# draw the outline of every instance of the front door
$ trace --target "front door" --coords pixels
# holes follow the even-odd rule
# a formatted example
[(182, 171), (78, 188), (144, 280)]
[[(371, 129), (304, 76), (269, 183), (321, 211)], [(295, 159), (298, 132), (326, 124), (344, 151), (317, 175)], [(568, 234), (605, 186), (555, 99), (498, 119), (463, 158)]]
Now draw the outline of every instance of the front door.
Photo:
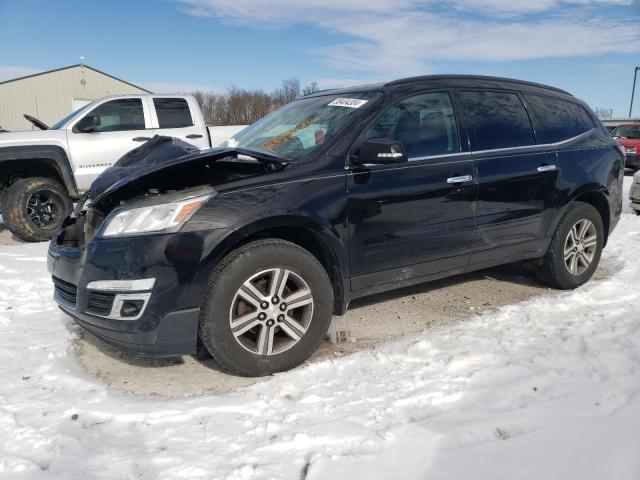
[(478, 91), (464, 91), (462, 97), (464, 114), (467, 121), (472, 152), (477, 162), (479, 186), (477, 210), (477, 232), (474, 242), (474, 253), (471, 260), (473, 264), (495, 261), (502, 257), (508, 257), (540, 248), (535, 244), (544, 238), (548, 219), (544, 217), (552, 211), (554, 186), (557, 177), (555, 153), (551, 147), (537, 146), (531, 119), (518, 94), (510, 92)]
[(348, 176), (348, 211), (350, 238), (351, 287), (353, 291), (384, 289), (386, 284), (414, 279), (465, 266), (469, 258), (470, 244), (474, 233), (477, 186), (474, 162), (469, 152), (463, 152), (449, 92), (435, 92), (416, 95), (400, 101), (385, 111), (366, 131), (362, 139), (391, 138), (402, 142), (409, 160), (406, 164), (386, 165), (370, 165), (354, 168)]
[[(84, 191), (90, 187), (92, 181), (104, 170), (113, 164), (124, 155), (133, 149), (138, 147), (153, 136), (153, 130), (147, 129), (150, 125), (148, 112), (146, 111), (141, 98), (122, 98), (107, 101), (97, 106), (74, 124), (68, 131), (68, 142), (71, 159), (74, 169), (74, 173), (79, 190)], [(93, 115), (99, 119), (92, 132), (83, 132), (78, 130), (76, 125), (88, 115)]]

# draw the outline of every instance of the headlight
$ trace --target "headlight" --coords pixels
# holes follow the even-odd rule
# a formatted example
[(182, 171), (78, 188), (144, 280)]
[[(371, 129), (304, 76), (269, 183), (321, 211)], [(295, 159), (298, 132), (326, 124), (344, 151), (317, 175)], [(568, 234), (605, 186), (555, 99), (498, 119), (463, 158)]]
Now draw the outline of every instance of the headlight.
[(193, 197), (179, 201), (168, 203), (150, 205), (137, 208), (131, 208), (119, 211), (107, 219), (100, 235), (104, 237), (133, 235), (154, 232), (173, 232), (179, 229), (211, 195)]

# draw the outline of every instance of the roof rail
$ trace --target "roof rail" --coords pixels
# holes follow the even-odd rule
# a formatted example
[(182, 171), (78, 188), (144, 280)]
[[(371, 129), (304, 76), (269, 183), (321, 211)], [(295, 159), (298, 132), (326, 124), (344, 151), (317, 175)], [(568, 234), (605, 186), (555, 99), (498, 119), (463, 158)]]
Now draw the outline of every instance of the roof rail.
[(458, 79), (499, 81), (536, 87), (551, 90), (568, 95), (573, 96), (571, 93), (559, 88), (547, 85), (522, 80), (491, 76), (473, 75), (425, 75), (421, 76), (409, 77), (392, 81), (385, 84), (389, 86), (431, 80), (451, 80)]

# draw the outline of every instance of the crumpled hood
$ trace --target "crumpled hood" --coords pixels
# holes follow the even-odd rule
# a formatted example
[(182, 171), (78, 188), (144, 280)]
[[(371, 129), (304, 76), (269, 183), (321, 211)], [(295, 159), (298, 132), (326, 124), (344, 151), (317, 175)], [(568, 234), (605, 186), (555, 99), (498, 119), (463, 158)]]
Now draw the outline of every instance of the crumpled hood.
[(194, 146), (176, 138), (156, 135), (143, 145), (129, 152), (94, 180), (88, 193), (88, 197), (93, 205), (97, 205), (122, 190), (129, 189), (134, 189), (136, 185), (145, 183), (145, 179), (150, 177), (179, 175), (180, 168), (188, 164), (198, 165), (241, 156), (251, 157), (261, 163), (267, 171), (278, 171), (288, 164), (275, 155), (238, 147), (219, 147), (202, 151)]

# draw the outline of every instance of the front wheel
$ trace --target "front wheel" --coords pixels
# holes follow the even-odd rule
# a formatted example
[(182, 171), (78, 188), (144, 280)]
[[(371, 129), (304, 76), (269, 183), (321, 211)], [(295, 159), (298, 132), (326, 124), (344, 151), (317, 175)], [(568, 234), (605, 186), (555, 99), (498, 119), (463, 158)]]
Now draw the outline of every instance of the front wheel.
[(21, 239), (27, 241), (48, 241), (60, 228), (63, 221), (69, 214), (73, 205), (64, 187), (57, 181), (49, 178), (37, 177), (19, 179), (7, 188), (3, 201), (3, 209), (2, 213), (4, 222), (11, 232)]
[(554, 288), (567, 289), (573, 289), (583, 284), (589, 280), (598, 266), (604, 242), (604, 232), (602, 219), (598, 211), (591, 205), (579, 202), (571, 205), (559, 224), (552, 238), (549, 248), (537, 273), (540, 279)]
[(218, 363), (229, 372), (247, 376), (261, 376), (292, 368), (301, 363), (315, 351), (328, 329), (332, 316), (333, 298), (331, 285), (327, 274), (320, 262), (306, 250), (292, 243), (277, 239), (266, 239), (249, 243), (232, 252), (224, 258), (211, 274), (204, 296), (201, 311), (199, 334), (202, 343)]

